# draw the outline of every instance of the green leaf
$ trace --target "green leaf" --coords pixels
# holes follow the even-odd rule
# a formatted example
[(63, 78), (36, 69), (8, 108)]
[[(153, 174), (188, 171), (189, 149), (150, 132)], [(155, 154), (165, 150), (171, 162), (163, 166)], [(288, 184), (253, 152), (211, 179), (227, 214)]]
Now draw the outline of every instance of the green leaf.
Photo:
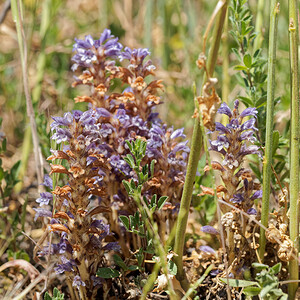
[(152, 197), (150, 203), (152, 208), (154, 205), (155, 203), (156, 205), (157, 198), (157, 194), (154, 194)]
[(64, 294), (62, 293), (55, 287), (53, 290), (53, 296), (51, 297), (47, 291), (44, 296), (44, 300), (64, 300)]
[(269, 266), (264, 264), (258, 263), (252, 263), (252, 267), (258, 270), (268, 269), (269, 267)]
[(132, 190), (129, 182), (124, 179), (122, 182), (129, 196), (131, 194)]
[(135, 220), (134, 216), (131, 215), (129, 216), (131, 229), (136, 228), (137, 228), (138, 225)]
[(137, 270), (140, 268), (136, 265), (130, 265), (129, 267), (128, 265), (128, 270), (133, 271)]
[(154, 175), (154, 168), (156, 161), (157, 160), (152, 160), (150, 164), (151, 177), (155, 176)]
[(271, 283), (264, 287), (263, 288), (260, 293), (260, 295), (263, 299), (266, 295), (267, 296), (268, 293), (272, 291), (272, 289), (276, 288), (278, 286), (278, 282), (274, 282), (272, 283)]
[(270, 268), (274, 271), (274, 274), (276, 274), (280, 272), (282, 265), (281, 263), (277, 263), (277, 264)]
[(171, 259), (168, 263), (168, 269), (170, 274), (172, 275), (176, 275), (177, 273), (177, 266)]
[(261, 288), (260, 287), (252, 286), (247, 286), (249, 287), (245, 287), (243, 291), (243, 293), (247, 296), (255, 296), (259, 294), (261, 290)]
[(247, 67), (240, 65), (236, 65), (234, 68), (234, 70), (239, 71), (246, 71), (249, 69)]
[(232, 287), (244, 287), (253, 286), (257, 285), (258, 287), (258, 283), (253, 281), (241, 280), (235, 279), (219, 278), (221, 282), (222, 282), (226, 284), (228, 279), (229, 286)]
[(130, 184), (132, 190), (136, 189), (136, 185), (133, 179), (131, 179)]
[(125, 158), (124, 156), (124, 159), (131, 168), (134, 169), (135, 165), (135, 162), (133, 156), (131, 154), (127, 154)]
[(120, 216), (119, 217), (119, 218), (122, 223), (128, 232), (129, 230), (130, 232), (129, 225), (129, 220), (127, 216), (123, 215), (122, 215)]
[(102, 278), (106, 278), (106, 279), (110, 278), (114, 278), (120, 276), (120, 272), (117, 270), (111, 268), (107, 268), (103, 267), (105, 268), (99, 268), (96, 274), (98, 277)]
[(168, 196), (161, 196), (159, 200), (158, 199), (157, 207), (159, 211), (163, 206), (168, 198)]
[(48, 292), (46, 292), (44, 296), (44, 300), (52, 300), (52, 297), (50, 296)]
[(133, 152), (133, 147), (131, 143), (129, 142), (131, 141), (126, 140), (126, 143), (131, 153)]
[(125, 271), (129, 269), (128, 268), (125, 263), (120, 256), (115, 254), (114, 256), (113, 254), (113, 259), (115, 263), (116, 264), (120, 267)]

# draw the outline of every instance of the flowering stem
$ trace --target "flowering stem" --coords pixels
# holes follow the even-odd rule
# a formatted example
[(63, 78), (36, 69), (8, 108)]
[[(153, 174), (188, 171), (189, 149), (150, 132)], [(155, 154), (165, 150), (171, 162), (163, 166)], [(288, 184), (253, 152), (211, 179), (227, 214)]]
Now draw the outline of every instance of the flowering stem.
[[(267, 97), (266, 118), (266, 128), (265, 149), (265, 153), (263, 163), (263, 191), (262, 202), (261, 223), (266, 227), (268, 227), (269, 204), (270, 188), (271, 176), (272, 172), (271, 168), (272, 158), (273, 122), (274, 114), (274, 101), (275, 79), (276, 46), (277, 36), (277, 28), (279, 9), (279, 2), (275, 0), (272, 0), (271, 6), (270, 21), (269, 42), (268, 65)], [(260, 231), (259, 254), (261, 261), (263, 261), (266, 243), (265, 231), (261, 226)]]
[[(289, 32), (290, 54), (291, 89), (291, 122), (290, 145), (291, 149), (290, 160), (290, 225), (289, 223), (290, 238), (293, 242), (298, 254), (299, 209), (298, 205), (299, 189), (299, 81), (298, 58), (298, 30), (297, 7), (297, 0), (289, 0)], [(289, 262), (290, 280), (298, 280), (299, 275), (298, 272), (298, 260), (294, 259)], [(294, 299), (295, 294), (298, 287), (298, 283), (291, 283), (288, 288), (289, 294), (289, 299)]]
[[(177, 265), (177, 274), (176, 276), (185, 291), (190, 287), (186, 277), (183, 267), (183, 253), (185, 241), (185, 235), (188, 217), (191, 201), (193, 191), (193, 187), (197, 169), (200, 152), (202, 148), (202, 134), (200, 122), (200, 118), (198, 116), (195, 120), (190, 153), (188, 163), (186, 177), (181, 200), (180, 209), (178, 216), (174, 250), (178, 256), (174, 257), (175, 262)], [(208, 75), (212, 76), (215, 66), (221, 38), (222, 31), (225, 19), (227, 8), (227, 1), (223, 1), (223, 7), (219, 12), (216, 20), (215, 29), (213, 35), (212, 46), (210, 50), (207, 65)]]

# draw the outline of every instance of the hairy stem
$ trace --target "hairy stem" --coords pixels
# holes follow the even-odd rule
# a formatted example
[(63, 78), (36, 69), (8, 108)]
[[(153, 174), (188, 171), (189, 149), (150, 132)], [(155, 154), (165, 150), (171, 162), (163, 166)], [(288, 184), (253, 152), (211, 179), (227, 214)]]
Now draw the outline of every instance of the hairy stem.
[[(298, 30), (297, 7), (297, 0), (289, 0), (289, 33), (290, 55), (291, 90), (291, 122), (290, 145), (291, 149), (290, 156), (290, 222), (289, 226), (290, 234), (290, 238), (293, 242), (298, 254), (298, 242), (299, 220), (299, 209), (298, 205), (299, 193), (299, 81), (298, 58)], [(293, 259), (289, 264), (290, 280), (298, 280), (299, 276), (298, 271), (298, 260)], [(289, 299), (294, 299), (295, 294), (298, 287), (298, 283), (290, 283), (288, 287)]]
[[(177, 265), (178, 269), (176, 277), (180, 282), (184, 290), (188, 290), (189, 286), (183, 267), (183, 255), (185, 240), (185, 234), (193, 190), (194, 181), (195, 179), (200, 152), (202, 148), (202, 135), (200, 122), (200, 118), (198, 116), (195, 120), (192, 139), (191, 150), (188, 162), (187, 170), (180, 207), (180, 210), (178, 216), (174, 250), (177, 255), (174, 260)], [(221, 38), (221, 35), (225, 19), (227, 8), (227, 1), (222, 1), (223, 5), (217, 16), (212, 42), (212, 46), (209, 53), (207, 65), (208, 75), (212, 76), (215, 67)]]
[[(269, 200), (271, 185), (271, 176), (272, 172), (271, 168), (272, 160), (273, 127), (274, 109), (275, 75), (276, 51), (277, 33), (277, 29), (279, 9), (279, 2), (275, 0), (272, 0), (271, 5), (270, 21), (269, 42), (268, 65), (267, 97), (266, 115), (266, 126), (265, 149), (265, 153), (263, 163), (263, 191), (262, 202), (261, 223), (266, 227), (268, 227), (269, 205)], [(265, 231), (261, 226), (260, 231), (259, 254), (261, 261), (263, 261), (266, 243)]]

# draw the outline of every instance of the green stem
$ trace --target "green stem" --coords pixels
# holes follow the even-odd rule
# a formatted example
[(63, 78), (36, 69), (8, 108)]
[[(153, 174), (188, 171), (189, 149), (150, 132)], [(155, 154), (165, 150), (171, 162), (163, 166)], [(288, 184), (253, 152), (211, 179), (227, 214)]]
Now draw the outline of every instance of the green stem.
[[(229, 50), (228, 43), (228, 12), (227, 12), (224, 25), (224, 30), (222, 40), (222, 54), (223, 58), (222, 69), (222, 101), (226, 103), (228, 103), (229, 92), (230, 86), (229, 63), (229, 53), (228, 48)], [(226, 124), (226, 120), (227, 120), (225, 115), (223, 115), (222, 120), (223, 125)]]
[[(174, 250), (177, 255), (174, 259), (177, 266), (177, 274), (176, 276), (185, 290), (189, 289), (189, 284), (186, 278), (186, 275), (183, 268), (183, 254), (185, 242), (185, 235), (188, 217), (191, 201), (193, 191), (193, 187), (197, 169), (200, 152), (202, 148), (202, 135), (199, 116), (195, 120), (190, 153), (188, 163), (186, 177), (181, 200), (180, 209), (178, 216)], [(213, 33), (212, 44), (208, 57), (207, 68), (209, 77), (213, 75), (214, 70), (217, 59), (220, 42), (227, 9), (227, 1), (223, 1), (223, 6), (219, 12), (216, 21), (215, 28)]]
[[(258, 34), (254, 42), (254, 48), (253, 46), (254, 51), (255, 51), (261, 47), (263, 40), (263, 36), (262, 32), (264, 13), (265, 5), (265, 1), (263, 0), (259, 0), (257, 6), (257, 11), (255, 28), (255, 32), (259, 33)], [(271, 7), (273, 7), (272, 5)]]
[(157, 278), (158, 273), (161, 267), (162, 266), (158, 263), (156, 263), (151, 274), (148, 278), (146, 283), (143, 289), (143, 292), (140, 298), (140, 300), (146, 300), (147, 298), (148, 293), (152, 290), (155, 282)]
[[(265, 149), (265, 153), (263, 163), (263, 191), (262, 202), (261, 223), (266, 227), (268, 227), (269, 206), (269, 202), (271, 183), (271, 178), (272, 172), (271, 168), (272, 160), (273, 128), (274, 108), (275, 77), (276, 50), (277, 34), (277, 29), (279, 9), (279, 2), (275, 0), (272, 0), (271, 5), (270, 21), (269, 40), (268, 67), (267, 95), (266, 118), (266, 126)], [(261, 226), (260, 231), (259, 254), (261, 261), (263, 261), (265, 250), (266, 242), (265, 231)]]
[[(289, 223), (290, 238), (293, 242), (298, 254), (298, 242), (299, 220), (299, 209), (298, 205), (299, 193), (299, 81), (298, 58), (298, 30), (297, 7), (297, 0), (289, 0), (289, 33), (290, 55), (291, 88), (291, 124), (290, 145), (291, 149), (290, 156), (290, 225)], [(298, 272), (298, 260), (294, 259), (289, 262), (289, 266), (290, 280), (298, 280), (299, 275)], [(295, 294), (298, 287), (298, 283), (290, 283), (288, 287), (289, 299), (294, 299)]]
[[(168, 289), (170, 297), (171, 300), (177, 300), (177, 296), (169, 279), (168, 274), (169, 276), (168, 267), (166, 263), (167, 259), (165, 251), (163, 244), (160, 240), (158, 233), (157, 223), (154, 220), (153, 215), (150, 211), (147, 206), (142, 203), (141, 198), (142, 200), (142, 194), (138, 194), (133, 196), (134, 199), (136, 203), (141, 214), (142, 218), (145, 223), (147, 229), (153, 241), (154, 246), (160, 258), (160, 262), (159, 264), (163, 271), (167, 279), (168, 283)], [(145, 294), (146, 290), (145, 290), (142, 295), (141, 299), (146, 299), (147, 294)], [(151, 281), (152, 281), (154, 277), (154, 273), (151, 279)], [(150, 285), (151, 282), (148, 284)], [(149, 287), (148, 285), (147, 290)]]

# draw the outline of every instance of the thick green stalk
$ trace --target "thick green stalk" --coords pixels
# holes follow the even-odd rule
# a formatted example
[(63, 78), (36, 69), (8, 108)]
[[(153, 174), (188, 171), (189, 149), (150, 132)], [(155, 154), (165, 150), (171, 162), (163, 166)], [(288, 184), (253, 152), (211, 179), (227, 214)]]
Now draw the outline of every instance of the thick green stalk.
[[(277, 33), (277, 29), (279, 9), (279, 2), (275, 0), (271, 0), (271, 4), (270, 21), (269, 40), (268, 67), (267, 93), (266, 122), (265, 152), (263, 163), (263, 191), (262, 202), (261, 223), (266, 227), (268, 227), (269, 205), (271, 178), (272, 171), (271, 169), (272, 159), (273, 129), (274, 107), (275, 81), (275, 74), (276, 52)], [(261, 261), (263, 261), (265, 250), (266, 242), (265, 231), (261, 226), (260, 231), (259, 254)]]
[[(291, 122), (290, 145), (291, 149), (290, 156), (290, 222), (289, 224), (290, 238), (293, 242), (298, 254), (299, 209), (298, 203), (299, 195), (299, 80), (298, 57), (298, 33), (297, 4), (297, 0), (289, 0), (289, 33), (290, 55), (291, 88)], [(298, 260), (295, 259), (289, 262), (289, 266), (290, 280), (298, 280), (299, 276), (298, 272)], [(290, 283), (288, 287), (289, 295), (289, 299), (294, 299), (295, 294), (298, 287), (298, 283)]]
[[(202, 135), (199, 117), (196, 117), (194, 126), (191, 146), (191, 150), (188, 162), (187, 170), (183, 192), (181, 200), (180, 210), (178, 216), (174, 250), (177, 255), (174, 259), (177, 266), (177, 274), (176, 276), (185, 291), (190, 287), (183, 268), (183, 253), (185, 241), (185, 235), (188, 217), (191, 201), (193, 191), (193, 187), (197, 169), (198, 162), (202, 145)], [(221, 37), (227, 9), (227, 1), (223, 1), (223, 6), (219, 12), (217, 17), (212, 40), (212, 45), (208, 57), (207, 68), (209, 76), (212, 76), (216, 63)]]
[[(255, 27), (255, 32), (259, 33), (258, 34), (254, 42), (254, 48), (253, 46), (254, 51), (255, 51), (261, 47), (263, 40), (263, 36), (262, 31), (264, 15), (265, 4), (265, 0), (259, 0), (257, 6), (256, 22)], [(271, 7), (273, 7), (272, 5)], [(272, 15), (272, 12), (271, 13)]]

